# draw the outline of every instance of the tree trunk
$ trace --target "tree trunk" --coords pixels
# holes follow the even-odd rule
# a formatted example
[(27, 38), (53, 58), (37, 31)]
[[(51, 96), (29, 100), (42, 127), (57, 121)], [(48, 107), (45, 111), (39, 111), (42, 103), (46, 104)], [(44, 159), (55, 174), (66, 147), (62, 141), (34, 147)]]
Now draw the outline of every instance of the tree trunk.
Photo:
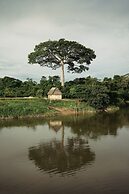
[(62, 123), (62, 148), (64, 148), (64, 123)]
[(61, 86), (64, 87), (64, 64), (61, 60)]

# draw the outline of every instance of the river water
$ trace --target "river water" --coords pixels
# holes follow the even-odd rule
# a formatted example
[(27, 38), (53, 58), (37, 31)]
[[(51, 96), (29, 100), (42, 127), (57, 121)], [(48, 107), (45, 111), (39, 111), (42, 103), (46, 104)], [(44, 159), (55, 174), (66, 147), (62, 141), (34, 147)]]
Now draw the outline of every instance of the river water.
[(0, 124), (0, 194), (61, 194), (129, 194), (129, 110), (122, 110), (111, 114), (104, 113), (91, 116), (80, 115), (60, 117), (61, 116), (46, 119), (18, 120), (1, 121)]

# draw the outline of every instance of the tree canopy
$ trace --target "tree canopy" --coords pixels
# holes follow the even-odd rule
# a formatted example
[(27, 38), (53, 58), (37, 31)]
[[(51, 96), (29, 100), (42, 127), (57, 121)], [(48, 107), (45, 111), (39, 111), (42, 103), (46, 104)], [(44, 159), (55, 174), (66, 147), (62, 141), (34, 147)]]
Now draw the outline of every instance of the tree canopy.
[(68, 72), (77, 73), (81, 73), (84, 71), (89, 69), (89, 63), (90, 65), (92, 60), (96, 58), (95, 52), (91, 49), (84, 46), (74, 41), (70, 41), (63, 39), (61, 39), (57, 41), (55, 39), (54, 41), (50, 40), (45, 42), (40, 43), (40, 44), (35, 46), (34, 51), (35, 52), (31, 52), (28, 56), (28, 62), (31, 64), (39, 63), (41, 66), (46, 66), (51, 68), (55, 70), (56, 69), (60, 67), (62, 67), (61, 82), (63, 87), (64, 85), (64, 65), (67, 64), (67, 70)]

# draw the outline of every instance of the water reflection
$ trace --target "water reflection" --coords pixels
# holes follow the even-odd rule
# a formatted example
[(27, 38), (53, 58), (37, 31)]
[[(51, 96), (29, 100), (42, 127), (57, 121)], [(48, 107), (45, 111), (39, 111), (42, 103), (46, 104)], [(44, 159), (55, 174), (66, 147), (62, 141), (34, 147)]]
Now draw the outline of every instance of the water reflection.
[(58, 132), (63, 126), (63, 121), (57, 120), (50, 120), (48, 123), (49, 128), (55, 131), (56, 132)]
[(65, 126), (71, 128), (71, 132), (78, 135), (84, 135), (90, 138), (96, 139), (104, 135), (112, 135), (116, 136), (117, 135), (117, 131), (118, 129), (123, 127), (124, 126), (129, 126), (129, 110), (122, 110), (115, 113), (109, 113), (111, 114), (105, 113), (97, 114), (93, 116), (88, 116), (82, 115), (75, 117), (65, 117), (63, 121)]
[(61, 116), (45, 119), (33, 119), (0, 121), (0, 163), (1, 161), (0, 170), (1, 175), (0, 184), (0, 193), (30, 193), (34, 194), (47, 193), (91, 193), (97, 194), (102, 193), (110, 194), (115, 193), (129, 193), (128, 183), (129, 177), (128, 165), (129, 161), (129, 154), (128, 150), (129, 146), (129, 110), (125, 110), (110, 114), (99, 114), (92, 116), (88, 116), (80, 115), (76, 116), (60, 117)]
[(8, 120), (5, 121), (1, 120), (0, 123), (0, 130), (4, 129), (2, 128), (4, 127), (21, 126), (25, 126), (31, 129), (36, 130), (36, 126), (38, 125), (42, 125), (48, 124), (49, 127), (57, 132), (59, 131), (63, 123), (65, 127), (70, 127), (72, 132), (72, 133), (80, 135), (87, 135), (91, 138), (97, 138), (102, 135), (106, 135), (108, 134), (116, 136), (117, 134), (117, 129), (120, 128), (121, 128), (126, 125), (127, 126), (129, 126), (129, 111), (128, 109), (125, 109), (118, 111), (115, 113), (107, 114), (109, 113), (101, 114), (97, 114), (93, 116), (80, 115), (76, 116), (60, 117), (58, 115), (57, 117), (50, 120), (50, 119), (39, 118), (31, 119)]
[(58, 173), (64, 176), (65, 174), (70, 175), (74, 174), (75, 172), (79, 170), (83, 167), (86, 168), (86, 165), (90, 165), (95, 159), (95, 154), (90, 148), (88, 144), (88, 142), (83, 139), (79, 138), (68, 138), (67, 140), (67, 144), (65, 145), (55, 139), (47, 143), (42, 143), (38, 146), (32, 147), (29, 150), (29, 159), (34, 161), (35, 165), (41, 170), (46, 171), (51, 174), (56, 174)]
[[(29, 148), (29, 159), (33, 161), (38, 168), (49, 173), (54, 174), (58, 173), (63, 175), (66, 174), (70, 174), (74, 173), (82, 168), (86, 168), (86, 166), (92, 164), (95, 159), (95, 153), (91, 149), (88, 143), (88, 139), (96, 139), (104, 135), (111, 135), (116, 136), (118, 128), (120, 128), (124, 125), (129, 125), (129, 119), (127, 111), (125, 115), (124, 112), (117, 112), (113, 114), (99, 114), (92, 116), (88, 117), (84, 116), (73, 117), (65, 117), (60, 121), (61, 117), (51, 119), (47, 121), (49, 128), (53, 130), (57, 133), (62, 130), (62, 135), (60, 141), (56, 139), (56, 138), (44, 143), (44, 142), (40, 143), (38, 146), (34, 146)], [(75, 134), (76, 137), (65, 137), (65, 128), (70, 128), (73, 135)]]
[(42, 125), (46, 124), (46, 120), (44, 118), (40, 118), (36, 117), (38, 118), (30, 118), (18, 119), (14, 119), (0, 120), (0, 129), (1, 131), (4, 127), (8, 128), (13, 127), (25, 127), (29, 128), (33, 130), (35, 130), (37, 125)]

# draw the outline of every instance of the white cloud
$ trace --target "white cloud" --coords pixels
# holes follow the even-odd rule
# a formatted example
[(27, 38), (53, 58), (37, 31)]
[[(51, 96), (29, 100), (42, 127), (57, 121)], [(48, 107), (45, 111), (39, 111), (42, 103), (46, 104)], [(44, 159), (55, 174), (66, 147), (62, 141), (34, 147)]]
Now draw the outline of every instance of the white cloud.
[(127, 0), (120, 1), (116, 0), (112, 1), (93, 0), (89, 1), (85, 0), (69, 0), (43, 1), (39, 0), (35, 1), (26, 0), (26, 1), (5, 0), (2, 4), (0, 1), (0, 21), (1, 25), (0, 34), (0, 77), (5, 75), (12, 76), (22, 79), (29, 77), (36, 79), (40, 79), (42, 75), (51, 75), (60, 74), (59, 69), (55, 71), (35, 65), (28, 64), (27, 59), (28, 54), (33, 50), (34, 46), (42, 41), (45, 41), (49, 39), (55, 39), (64, 38), (77, 41), (95, 50), (97, 57), (90, 67), (90, 70), (80, 75), (76, 74), (66, 74), (66, 79), (72, 79), (78, 76), (84, 76), (91, 75), (99, 77), (112, 76), (115, 74), (124, 74), (129, 72), (129, 58), (128, 54), (129, 46), (128, 44), (129, 40), (129, 14), (127, 10), (129, 3)]

